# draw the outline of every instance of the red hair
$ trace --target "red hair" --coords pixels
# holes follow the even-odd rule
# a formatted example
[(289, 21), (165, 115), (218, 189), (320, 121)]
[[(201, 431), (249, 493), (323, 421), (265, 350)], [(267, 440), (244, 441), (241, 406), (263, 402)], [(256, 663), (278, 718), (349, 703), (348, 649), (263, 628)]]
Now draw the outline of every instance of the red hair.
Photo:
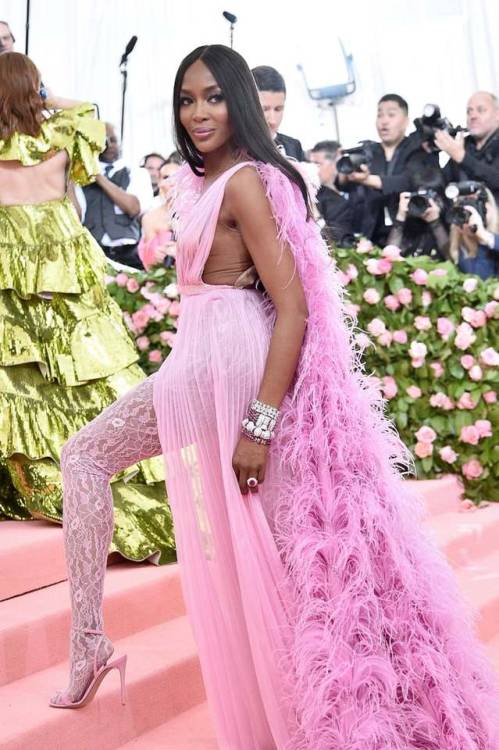
[(43, 102), (39, 94), (39, 90), (41, 78), (38, 70), (29, 57), (17, 52), (6, 52), (0, 56), (0, 140), (8, 140), (15, 131), (36, 137), (40, 134), (43, 117)]

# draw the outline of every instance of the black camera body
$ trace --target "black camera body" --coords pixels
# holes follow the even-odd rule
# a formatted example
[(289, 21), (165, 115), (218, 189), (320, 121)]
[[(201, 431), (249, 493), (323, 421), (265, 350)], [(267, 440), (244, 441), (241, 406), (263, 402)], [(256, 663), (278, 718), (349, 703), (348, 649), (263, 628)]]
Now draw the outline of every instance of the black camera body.
[[(485, 224), (486, 218), (486, 213), (487, 193), (484, 184), (477, 181), (469, 180), (456, 183), (449, 183), (445, 191), (446, 197), (453, 201), (453, 204), (447, 213), (447, 220), (449, 224), (453, 224), (458, 226), (462, 226), (467, 223), (471, 215), (469, 210), (464, 206), (470, 206), (476, 209)], [(472, 230), (476, 232), (476, 228), (471, 227)]]
[(450, 136), (455, 137), (458, 132), (463, 132), (466, 130), (460, 126), (454, 127), (448, 119), (442, 116), (441, 111), (439, 106), (435, 104), (426, 104), (424, 108), (422, 117), (414, 119), (414, 124), (417, 131), (420, 135), (423, 142), (429, 145), (434, 152), (440, 151), (435, 142), (434, 136), (436, 130), (446, 131)]
[(434, 200), (438, 197), (438, 193), (436, 190), (428, 188), (423, 188), (410, 193), (410, 198), (408, 203), (407, 212), (408, 217), (417, 218), (421, 218), (425, 212), (430, 206), (430, 200)]
[(336, 166), (339, 173), (347, 175), (359, 171), (361, 166), (364, 165), (369, 166), (373, 158), (373, 153), (372, 146), (370, 141), (363, 141), (357, 146), (346, 149), (342, 149), (342, 156), (338, 161)]

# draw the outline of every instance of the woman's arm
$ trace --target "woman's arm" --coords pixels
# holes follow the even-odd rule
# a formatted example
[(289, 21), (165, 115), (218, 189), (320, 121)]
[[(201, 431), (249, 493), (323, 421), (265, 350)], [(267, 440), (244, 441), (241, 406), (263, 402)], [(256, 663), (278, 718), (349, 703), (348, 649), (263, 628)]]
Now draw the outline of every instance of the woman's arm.
[[(228, 213), (235, 222), (257, 270), (260, 278), (275, 306), (276, 319), (263, 376), (258, 393), (254, 396), (266, 404), (279, 408), (289, 388), (296, 370), (306, 327), (308, 311), (302, 285), (296, 269), (293, 254), (289, 247), (278, 240), (276, 224), (261, 179), (254, 168), (246, 167), (235, 174), (227, 183), (224, 201), (224, 205)], [(246, 494), (248, 490), (246, 479), (253, 476), (263, 483), (268, 448), (242, 436), (234, 454), (233, 465), (242, 494)]]

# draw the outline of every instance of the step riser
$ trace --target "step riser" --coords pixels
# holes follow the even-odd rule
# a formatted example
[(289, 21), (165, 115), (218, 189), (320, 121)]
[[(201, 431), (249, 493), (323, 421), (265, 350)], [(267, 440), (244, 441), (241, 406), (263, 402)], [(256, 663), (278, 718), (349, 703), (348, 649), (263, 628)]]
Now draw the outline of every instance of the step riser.
[[(461, 534), (450, 542), (445, 545), (443, 549), (447, 558), (452, 566), (455, 568), (467, 565), (481, 557), (485, 556), (497, 550), (499, 537), (499, 519), (491, 523), (484, 527), (477, 528), (475, 518), (481, 511), (477, 511), (470, 516), (470, 531), (463, 530)], [(471, 524), (471, 519), (473, 519), (473, 524)]]
[(46, 720), (30, 732), (23, 732), (21, 727), (17, 736), (2, 741), (2, 750), (46, 750), (50, 748), (56, 750), (88, 750), (92, 748), (100, 750), (115, 750), (135, 737), (154, 728), (205, 700), (205, 695), (197, 656), (174, 665), (164, 671), (159, 671), (128, 688), (127, 705), (122, 707), (120, 700), (119, 677), (117, 671), (105, 678), (113, 684), (113, 689), (98, 694), (97, 698), (82, 710), (47, 709)]
[[(24, 628), (14, 627), (0, 631), (0, 686), (54, 665), (68, 658), (70, 620), (69, 599), (69, 591), (66, 584), (64, 594), (61, 598), (61, 609), (54, 616), (42, 618)], [(162, 571), (158, 570), (158, 579), (105, 597), (104, 616), (107, 634), (114, 641), (153, 626), (184, 615), (185, 610), (178, 573), (165, 578)]]

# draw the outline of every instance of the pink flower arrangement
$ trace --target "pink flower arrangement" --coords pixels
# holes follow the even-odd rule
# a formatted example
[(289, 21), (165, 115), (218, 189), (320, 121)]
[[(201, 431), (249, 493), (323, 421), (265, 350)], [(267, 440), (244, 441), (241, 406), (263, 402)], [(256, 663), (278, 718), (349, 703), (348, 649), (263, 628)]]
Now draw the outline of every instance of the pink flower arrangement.
[(477, 279), (469, 278), (463, 282), (463, 290), (468, 293), (471, 293), (477, 289), (478, 283)]
[(444, 373), (444, 369), (440, 361), (435, 361), (430, 364), (430, 368), (432, 369), (435, 379), (441, 377)]
[(391, 332), (387, 330), (386, 330), (378, 336), (378, 343), (383, 346), (388, 347), (391, 345), (393, 336)]
[(477, 420), (474, 425), (478, 432), (480, 439), (494, 436), (493, 435), (491, 422), (488, 420)]
[(361, 238), (358, 243), (356, 247), (357, 252), (361, 254), (365, 254), (370, 252), (373, 248), (373, 243), (369, 240), (365, 238)]
[(438, 392), (430, 397), (430, 405), (435, 408), (441, 408), (446, 411), (454, 409), (455, 405), (453, 401), (445, 394), (441, 392)]
[(373, 318), (367, 326), (367, 329), (372, 335), (377, 337), (386, 331), (386, 325), (381, 319), (377, 318)]
[(447, 445), (440, 449), (439, 454), (441, 459), (447, 463), (451, 464), (455, 462), (458, 458), (458, 454), (453, 450), (451, 446)]
[(460, 362), (463, 368), (467, 370), (471, 369), (475, 363), (475, 359), (472, 355), (466, 354), (468, 355), (464, 355), (460, 358)]
[(410, 304), (412, 301), (412, 296), (413, 298), (412, 292), (410, 289), (403, 287), (398, 291), (396, 296), (401, 304), (406, 305)]
[(387, 308), (392, 311), (396, 311), (400, 306), (401, 304), (398, 299), (395, 295), (387, 295), (384, 299), (384, 303)]
[(473, 503), (473, 501), (467, 498), (464, 498), (460, 503), (458, 512), (473, 512), (477, 510), (477, 506)]
[(395, 397), (398, 392), (398, 388), (395, 379), (391, 376), (386, 376), (382, 378), (383, 383), (382, 388), (385, 398), (389, 400)]
[(371, 287), (366, 289), (363, 295), (363, 300), (369, 304), (376, 304), (380, 301), (381, 297), (378, 291), (375, 288)]
[(437, 320), (437, 331), (444, 341), (447, 341), (455, 329), (453, 322), (449, 318), (443, 317), (439, 317)]
[(407, 334), (405, 330), (397, 330), (393, 332), (393, 340), (397, 343), (402, 344), (406, 344), (408, 340), (408, 338)]
[(353, 318), (357, 317), (358, 314), (361, 308), (361, 306), (357, 304), (351, 303), (349, 303), (345, 305), (345, 313)]
[(462, 471), (465, 477), (469, 480), (473, 480), (477, 479), (482, 475), (483, 471), (483, 467), (478, 459), (472, 459), (462, 465)]
[(422, 331), (426, 331), (432, 329), (432, 324), (430, 318), (426, 316), (416, 316), (414, 321), (414, 325), (417, 330)]
[(424, 359), (427, 354), (427, 347), (423, 342), (413, 341), (409, 348), (409, 354), (412, 359)]
[(463, 320), (472, 325), (472, 327), (477, 328), (481, 327), (486, 324), (487, 320), (486, 314), (484, 310), (478, 310), (468, 307), (463, 307), (461, 312)]
[(477, 406), (477, 402), (473, 399), (468, 391), (465, 391), (458, 400), (457, 404), (457, 408), (463, 410), (473, 410)]
[(139, 290), (140, 286), (136, 278), (132, 277), (130, 277), (127, 282), (126, 285), (127, 290), (131, 293), (135, 293)]
[(150, 318), (148, 313), (145, 308), (141, 308), (132, 314), (131, 318), (134, 326), (137, 332), (143, 331), (149, 322)]
[(492, 404), (497, 402), (497, 394), (496, 392), (491, 390), (483, 394), (483, 398), (486, 403), (488, 404)]
[(392, 261), (397, 261), (402, 260), (401, 256), (401, 252), (400, 248), (395, 245), (387, 245), (382, 251), (381, 256)]
[(462, 350), (466, 349), (476, 340), (476, 336), (473, 331), (473, 330), (469, 324), (465, 322), (459, 325), (456, 330), (456, 334), (455, 343), (456, 347)]
[(386, 258), (380, 258), (378, 259), (372, 258), (364, 261), (368, 272), (374, 275), (385, 275), (389, 273), (392, 269), (392, 265), (391, 261)]
[(151, 363), (158, 363), (162, 362), (163, 358), (163, 356), (160, 350), (156, 349), (149, 351), (148, 358)]
[(128, 280), (129, 277), (123, 272), (119, 272), (115, 278), (115, 280), (116, 284), (120, 287), (126, 287)]
[(350, 278), (350, 280), (355, 280), (358, 276), (358, 270), (355, 265), (351, 264), (349, 264), (347, 268), (347, 273)]
[(369, 338), (365, 333), (361, 332), (355, 336), (355, 340), (358, 347), (363, 350), (371, 344), (371, 340)]
[(424, 424), (415, 434), (416, 438), (417, 438), (418, 442), (425, 443), (433, 443), (437, 436), (436, 432), (430, 427)]
[(169, 308), (168, 313), (171, 317), (177, 317), (180, 313), (181, 306), (179, 302), (175, 300), (173, 301), (172, 301)]
[(176, 334), (171, 331), (162, 331), (159, 336), (162, 343), (172, 347), (175, 340)]
[(499, 303), (494, 300), (489, 302), (485, 305), (484, 311), (488, 318), (495, 318), (497, 313), (499, 309)]
[(447, 276), (447, 270), (443, 268), (437, 268), (433, 270), (431, 270), (429, 275), (435, 277), (443, 277)]
[(491, 347), (489, 347), (480, 353), (480, 360), (485, 366), (492, 367), (499, 366), (499, 354), (496, 350)]
[(433, 444), (426, 442), (417, 442), (415, 446), (414, 451), (417, 457), (422, 459), (428, 457), (430, 457), (433, 453)]
[(463, 443), (471, 445), (477, 445), (479, 441), (480, 437), (479, 433), (476, 427), (472, 425), (462, 427), (460, 432), (459, 439)]
[(150, 345), (150, 341), (148, 337), (146, 336), (140, 336), (136, 339), (136, 343), (135, 341), (137, 347), (140, 351), (144, 351), (148, 349)]
[(479, 365), (475, 365), (469, 370), (468, 374), (471, 380), (475, 381), (476, 382), (482, 380), (483, 376), (483, 372), (481, 367)]
[(432, 295), (429, 291), (425, 290), (422, 293), (422, 304), (424, 308), (428, 308), (431, 303), (433, 299)]
[(421, 397), (422, 393), (421, 389), (417, 386), (416, 385), (412, 385), (406, 388), (406, 392), (409, 396), (411, 398), (415, 400)]
[(423, 268), (417, 268), (413, 273), (409, 275), (416, 285), (426, 285), (428, 278), (428, 274)]

